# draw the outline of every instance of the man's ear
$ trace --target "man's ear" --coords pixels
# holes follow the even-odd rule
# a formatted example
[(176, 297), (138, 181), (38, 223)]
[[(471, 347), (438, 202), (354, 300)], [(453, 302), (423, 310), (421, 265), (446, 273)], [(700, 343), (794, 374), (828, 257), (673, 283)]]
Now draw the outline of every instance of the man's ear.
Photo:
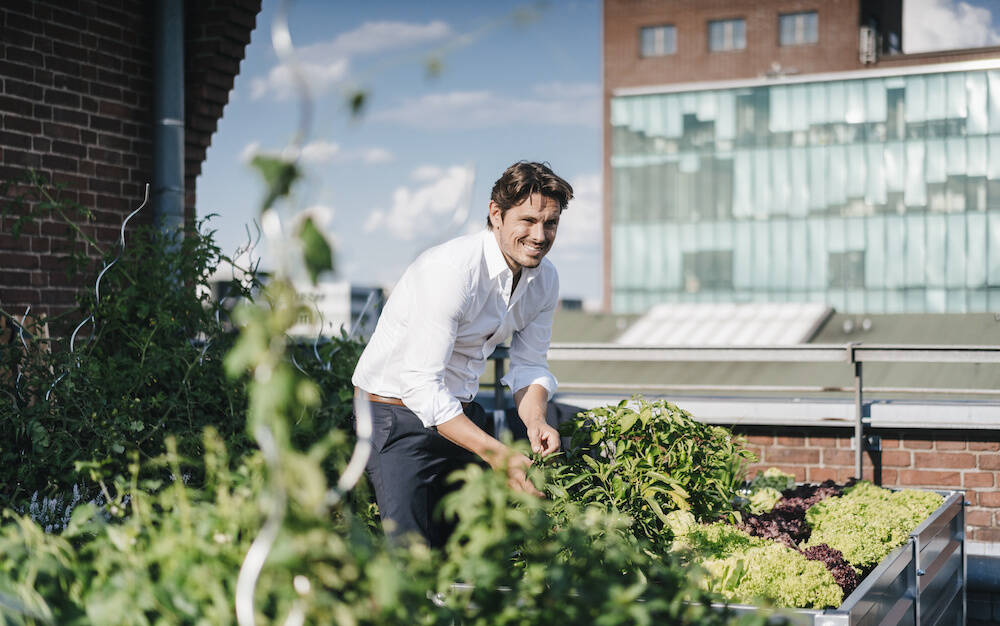
[(493, 228), (499, 228), (502, 224), (502, 216), (500, 207), (494, 202), (490, 200), (489, 207), (489, 213), (490, 223)]

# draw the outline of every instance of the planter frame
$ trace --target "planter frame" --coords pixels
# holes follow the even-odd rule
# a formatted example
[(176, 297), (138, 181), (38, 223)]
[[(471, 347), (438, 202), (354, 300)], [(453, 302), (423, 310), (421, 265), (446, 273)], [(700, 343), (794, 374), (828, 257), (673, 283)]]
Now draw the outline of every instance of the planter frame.
[[(929, 626), (964, 625), (966, 620), (967, 554), (965, 544), (965, 492), (934, 490), (946, 498), (941, 506), (912, 531), (907, 542), (892, 550), (843, 602), (839, 608), (822, 610), (800, 609), (781, 610), (777, 614), (795, 624), (806, 626), (865, 626), (884, 625)], [(759, 607), (744, 605), (729, 605), (730, 609), (740, 613), (759, 612)]]

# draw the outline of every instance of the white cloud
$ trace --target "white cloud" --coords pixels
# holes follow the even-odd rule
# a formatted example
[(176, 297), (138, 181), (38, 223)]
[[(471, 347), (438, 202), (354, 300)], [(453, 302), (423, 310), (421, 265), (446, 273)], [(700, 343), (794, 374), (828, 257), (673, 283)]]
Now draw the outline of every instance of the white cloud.
[(321, 164), (329, 162), (341, 152), (339, 145), (329, 142), (321, 140), (317, 140), (306, 144), (301, 151), (301, 160), (308, 164)]
[(367, 148), (360, 151), (360, 158), (367, 164), (381, 164), (391, 162), (394, 158), (393, 153), (385, 149), (377, 147)]
[(906, 53), (1000, 45), (1000, 32), (994, 27), (990, 9), (976, 6), (960, 0), (905, 0), (903, 19), (903, 46)]
[(410, 178), (424, 184), (413, 187), (401, 186), (396, 188), (392, 195), (392, 207), (387, 210), (377, 210), (370, 214), (362, 228), (366, 233), (384, 227), (395, 239), (410, 240), (440, 235), (464, 223), (469, 211), (470, 194), (474, 171), (471, 167), (453, 166), (446, 168), (435, 168), (431, 166), (422, 166), (415, 169)]
[[(369, 147), (354, 149), (342, 149), (338, 144), (323, 140), (317, 140), (307, 143), (301, 148), (300, 157), (301, 162), (306, 165), (320, 165), (330, 163), (351, 163), (362, 162), (369, 165), (386, 163), (394, 159), (394, 154), (384, 148), (376, 147)], [(278, 151), (262, 150), (258, 141), (252, 141), (243, 148), (240, 155), (240, 161), (248, 162), (255, 156), (259, 154), (279, 156), (284, 153)]]
[(249, 163), (256, 155), (260, 153), (260, 144), (256, 141), (252, 141), (243, 148), (240, 153), (239, 160), (244, 163)]
[[(328, 205), (316, 204), (305, 209), (298, 214), (296, 218), (304, 220), (307, 217), (312, 218), (313, 223), (322, 231), (326, 231), (332, 222), (335, 212), (334, 208)], [(332, 236), (330, 233), (328, 236)]]
[[(313, 96), (324, 93), (344, 79), (348, 73), (349, 65), (348, 59), (343, 58), (322, 62), (302, 62), (300, 69), (310, 92)], [(293, 74), (287, 66), (280, 65), (271, 69), (265, 77), (254, 77), (251, 81), (251, 99), (260, 99), (266, 96), (270, 96), (278, 100), (287, 100), (293, 98), (296, 94), (296, 88)]]
[[(402, 50), (437, 41), (452, 34), (450, 26), (442, 21), (437, 20), (424, 24), (394, 21), (366, 22), (354, 30), (342, 33), (330, 40), (307, 45), (297, 49), (296, 54), (305, 80), (312, 95), (317, 96), (327, 92), (345, 80), (349, 73), (352, 59), (366, 55), (373, 55), (395, 50)], [(250, 84), (251, 99), (269, 97), (279, 100), (291, 99), (296, 93), (293, 75), (288, 67), (280, 64), (272, 68), (265, 77), (253, 77)]]
[(583, 297), (590, 307), (601, 297), (603, 266), (601, 253), (603, 245), (602, 180), (600, 173), (591, 173), (574, 177), (569, 180), (574, 189), (574, 197), (561, 217), (555, 244), (549, 257), (559, 271), (561, 297)]
[(479, 128), (506, 125), (557, 125), (599, 128), (601, 120), (600, 90), (598, 86), (590, 83), (537, 85), (524, 96), (495, 93), (487, 90), (434, 93), (405, 100), (396, 107), (372, 112), (371, 120), (397, 123), (418, 128), (455, 129)]
[(553, 254), (558, 250), (568, 252), (581, 248), (600, 247), (603, 227), (602, 204), (602, 178), (599, 172), (575, 177), (569, 180), (575, 195), (561, 215)]
[(369, 55), (421, 45), (442, 39), (452, 34), (450, 26), (441, 20), (435, 20), (425, 24), (394, 21), (366, 22), (354, 30), (341, 33), (330, 41), (317, 43), (302, 47), (300, 51), (302, 58), (310, 60)]

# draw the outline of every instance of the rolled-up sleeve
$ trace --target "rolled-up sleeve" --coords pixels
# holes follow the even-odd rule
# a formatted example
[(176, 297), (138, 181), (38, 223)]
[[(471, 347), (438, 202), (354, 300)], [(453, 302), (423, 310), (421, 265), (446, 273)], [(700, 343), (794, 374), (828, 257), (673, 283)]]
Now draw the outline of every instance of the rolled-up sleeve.
[(463, 413), (461, 404), (448, 389), (445, 383), (445, 372), (452, 354), (459, 324), (469, 293), (469, 285), (457, 268), (444, 266), (416, 273), (408, 294), (408, 310), (412, 312), (408, 320), (408, 339), (401, 353), (400, 374), (402, 401), (427, 427), (437, 426)]
[(547, 288), (549, 296), (537, 316), (520, 330), (513, 333), (510, 350), (510, 370), (501, 380), (512, 392), (516, 392), (534, 383), (546, 388), (549, 400), (557, 390), (557, 381), (548, 368), (546, 359), (551, 339), (553, 316), (558, 299), (558, 282), (556, 278), (555, 283)]

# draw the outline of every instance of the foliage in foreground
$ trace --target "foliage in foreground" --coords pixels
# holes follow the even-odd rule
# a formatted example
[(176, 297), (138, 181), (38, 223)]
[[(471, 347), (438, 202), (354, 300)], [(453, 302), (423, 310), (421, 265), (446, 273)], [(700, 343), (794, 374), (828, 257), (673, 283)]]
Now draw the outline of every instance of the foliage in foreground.
[[(447, 499), (447, 509), (457, 517), (457, 529), (444, 552), (432, 552), (419, 544), (394, 548), (370, 533), (349, 508), (338, 508), (333, 515), (293, 503), (258, 583), (255, 596), (258, 622), (280, 622), (291, 616), (309, 623), (354, 624), (509, 624), (591, 623), (600, 624), (725, 624), (735, 619), (708, 607), (699, 591), (689, 589), (686, 574), (669, 560), (652, 559), (627, 530), (628, 520), (593, 507), (552, 515), (555, 503), (509, 490), (502, 475), (472, 466), (458, 476), (463, 486)], [(117, 517), (109, 520), (88, 504), (77, 508), (66, 531), (49, 535), (28, 518), (9, 513), (0, 531), (0, 608), (20, 607), (21, 614), (7, 613), (6, 623), (232, 624), (237, 571), (265, 519), (261, 496), (267, 491), (267, 471), (260, 455), (250, 455), (233, 471), (219, 437), (209, 430), (205, 440), (204, 485), (195, 488), (177, 480), (167, 485), (142, 484), (135, 466), (128, 481), (121, 479), (112, 487)], [(158, 461), (175, 473), (185, 470), (173, 447)], [(742, 623), (760, 623), (749, 616)]]
[(562, 432), (572, 436), (572, 444), (556, 482), (557, 489), (578, 504), (603, 506), (632, 518), (631, 531), (640, 538), (666, 549), (671, 537), (666, 521), (668, 512), (675, 510), (691, 511), (699, 520), (712, 520), (733, 512), (732, 502), (745, 477), (745, 464), (754, 460), (752, 455), (729, 430), (699, 423), (689, 413), (665, 401), (650, 402), (636, 397), (632, 402), (623, 401), (616, 406), (598, 408), (578, 414), (575, 420), (563, 425)]
[[(89, 504), (77, 508), (67, 529), (59, 535), (46, 534), (27, 517), (12, 516), (0, 530), (0, 592), (43, 622), (97, 624), (235, 624), (233, 605), (239, 568), (265, 518), (261, 506), (266, 476), (261, 458), (255, 454), (231, 471), (222, 442), (210, 430), (205, 439), (204, 486), (195, 488), (176, 481), (168, 485), (138, 485), (135, 467), (131, 483), (117, 483), (119, 519), (107, 520)], [(368, 624), (401, 623), (446, 623), (441, 611), (427, 601), (426, 593), (435, 572), (432, 555), (427, 549), (394, 550), (384, 546), (348, 513), (331, 516), (293, 508), (256, 587), (257, 619), (269, 621), (291, 615), (303, 617), (307, 623)], [(177, 473), (183, 466), (173, 450), (162, 459)], [(8, 623), (33, 623), (10, 614)], [(409, 607), (417, 607), (419, 619), (410, 620)]]

